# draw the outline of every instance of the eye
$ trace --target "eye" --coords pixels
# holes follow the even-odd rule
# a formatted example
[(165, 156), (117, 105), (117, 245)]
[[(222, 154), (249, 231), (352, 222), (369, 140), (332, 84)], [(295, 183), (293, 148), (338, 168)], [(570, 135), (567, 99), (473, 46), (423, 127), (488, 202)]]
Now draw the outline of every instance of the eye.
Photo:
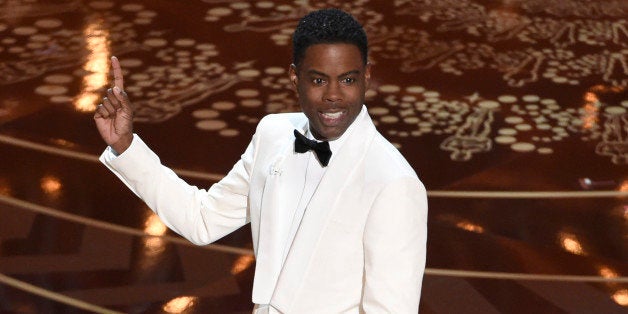
[(347, 85), (350, 85), (356, 82), (356, 79), (351, 77), (346, 77), (341, 80), (341, 83), (343, 83)]
[(315, 78), (311, 80), (314, 85), (323, 85), (325, 82), (325, 80), (321, 78)]

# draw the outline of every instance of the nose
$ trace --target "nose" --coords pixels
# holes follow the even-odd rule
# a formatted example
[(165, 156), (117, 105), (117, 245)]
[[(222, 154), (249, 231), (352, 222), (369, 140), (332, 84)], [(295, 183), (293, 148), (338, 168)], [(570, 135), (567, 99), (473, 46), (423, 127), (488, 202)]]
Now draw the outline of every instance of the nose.
[(338, 102), (342, 100), (342, 90), (340, 85), (339, 82), (330, 82), (327, 86), (323, 95), (323, 100), (326, 102), (331, 102), (333, 103)]

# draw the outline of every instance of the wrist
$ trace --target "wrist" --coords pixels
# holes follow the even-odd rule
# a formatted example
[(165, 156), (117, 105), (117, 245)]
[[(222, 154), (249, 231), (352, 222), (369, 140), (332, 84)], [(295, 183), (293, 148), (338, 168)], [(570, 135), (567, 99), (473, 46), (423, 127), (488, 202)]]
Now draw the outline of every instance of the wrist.
[(121, 154), (129, 148), (133, 140), (133, 134), (126, 134), (122, 136), (121, 136), (119, 140), (112, 144), (111, 147), (118, 155)]

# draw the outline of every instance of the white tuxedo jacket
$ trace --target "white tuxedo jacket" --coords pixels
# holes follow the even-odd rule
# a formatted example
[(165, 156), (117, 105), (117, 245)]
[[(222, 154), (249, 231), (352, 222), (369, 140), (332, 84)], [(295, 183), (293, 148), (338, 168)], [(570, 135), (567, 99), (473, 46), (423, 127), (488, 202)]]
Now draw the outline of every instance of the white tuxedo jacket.
[(358, 116), (355, 127), (334, 157), (307, 207), (283, 265), (273, 261), (279, 248), (273, 232), (276, 226), (291, 224), (282, 213), (293, 211), (296, 201), (289, 199), (300, 197), (301, 190), (295, 190), (295, 183), (305, 172), (294, 164), (294, 128), (304, 133), (308, 119), (301, 113), (268, 115), (261, 120), (247, 149), (233, 168), (221, 181), (204, 190), (189, 185), (160, 163), (159, 159), (136, 135), (131, 146), (120, 156), (115, 157), (108, 148), (100, 159), (172, 229), (198, 245), (208, 244), (250, 222), (256, 261), (253, 295), (253, 303), (269, 304), (282, 313), (417, 313), (425, 263), (427, 228), (427, 201), (425, 189), (412, 168), (393, 145), (377, 132), (368, 114)]

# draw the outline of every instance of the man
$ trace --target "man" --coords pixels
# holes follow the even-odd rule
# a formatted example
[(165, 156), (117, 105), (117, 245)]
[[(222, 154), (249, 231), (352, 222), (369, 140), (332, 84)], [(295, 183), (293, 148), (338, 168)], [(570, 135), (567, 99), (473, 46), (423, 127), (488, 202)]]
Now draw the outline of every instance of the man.
[(362, 26), (350, 15), (334, 8), (311, 12), (300, 20), (293, 38), (293, 61), (289, 73), (303, 113), (270, 114), (261, 120), (248, 147), (234, 167), (221, 181), (204, 190), (188, 185), (160, 163), (159, 159), (132, 131), (132, 111), (129, 100), (123, 90), (123, 81), (119, 61), (112, 57), (115, 86), (109, 90), (94, 116), (99, 132), (109, 146), (100, 159), (156, 212), (169, 227), (196, 244), (208, 244), (250, 222), (256, 262), (253, 290), (254, 313), (417, 313), (425, 264), (427, 204), (425, 190), (412, 168), (397, 150), (377, 132), (363, 104), (370, 79), (370, 66), (367, 62), (367, 39)]

